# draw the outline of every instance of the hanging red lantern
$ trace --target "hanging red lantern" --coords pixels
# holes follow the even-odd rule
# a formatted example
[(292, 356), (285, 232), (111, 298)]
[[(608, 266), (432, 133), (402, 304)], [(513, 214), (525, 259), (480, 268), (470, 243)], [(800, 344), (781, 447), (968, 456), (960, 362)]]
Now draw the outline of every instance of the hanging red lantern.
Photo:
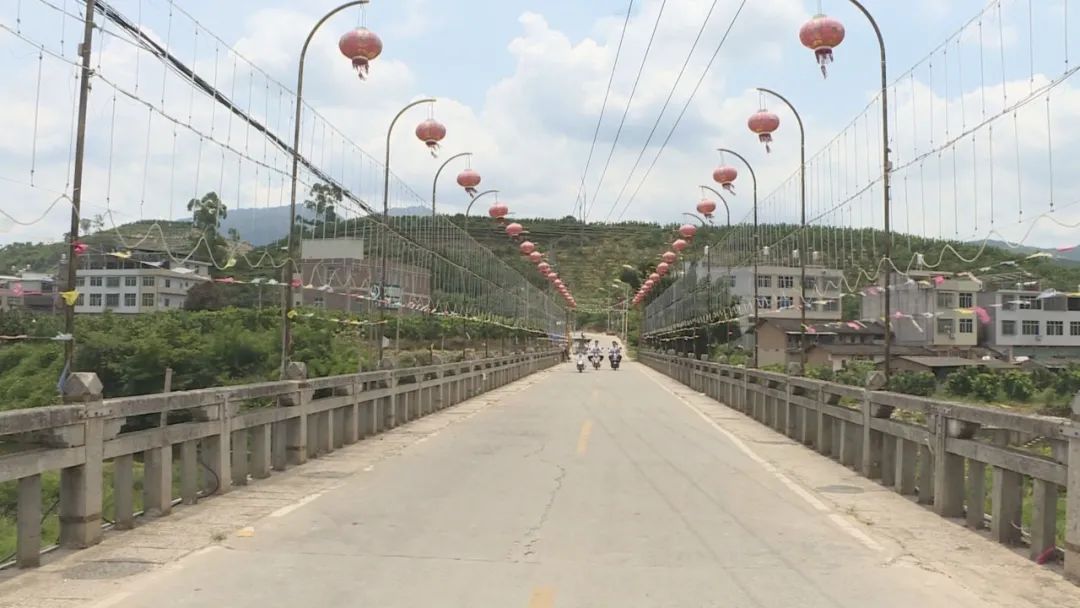
[(426, 144), (431, 152), (432, 156), (437, 156), (439, 144), (446, 136), (446, 128), (443, 124), (432, 118), (429, 118), (420, 123), (417, 127), (415, 132), (417, 137)]
[(716, 209), (716, 204), (714, 201), (707, 199), (702, 199), (697, 205), (696, 209), (700, 213), (707, 219), (711, 219)]
[(780, 122), (779, 117), (775, 114), (765, 109), (762, 109), (752, 115), (748, 120), (748, 126), (751, 131), (759, 136), (759, 141), (765, 145), (767, 152), (771, 152), (771, 144), (773, 139), (771, 134), (778, 129)]
[(559, 279), (559, 276), (557, 272), (549, 272), (547, 276), (548, 279), (553, 283)]
[(723, 187), (723, 189), (734, 194), (733, 182), (737, 178), (738, 172), (734, 167), (723, 165), (714, 170), (713, 175), (713, 179)]
[(679, 229), (679, 233), (684, 239), (691, 240), (695, 236), (697, 229), (694, 225), (688, 224), (683, 224)]
[(649, 275), (649, 279), (655, 283), (658, 282), (661, 277), (658, 273), (654, 272)]
[(534, 251), (529, 254), (529, 259), (533, 264), (538, 264), (542, 261), (543, 257), (541, 253), (537, 251)]
[(481, 182), (481, 178), (480, 174), (471, 168), (468, 168), (458, 174), (456, 180), (459, 185), (464, 188), (467, 194), (474, 197), (477, 193), (477, 187)]
[(678, 239), (672, 243), (672, 248), (677, 252), (681, 252), (686, 249), (689, 243), (683, 239)]
[(657, 274), (662, 277), (666, 275), (669, 272), (670, 266), (667, 262), (661, 262), (657, 267)]
[(500, 202), (496, 202), (489, 208), (488, 213), (490, 217), (500, 222), (509, 212), (507, 205)]
[(549, 264), (545, 262), (542, 262), (537, 265), (537, 268), (540, 273), (545, 275), (550, 272), (551, 268)]
[(799, 34), (800, 42), (808, 48), (814, 51), (823, 76), (827, 77), (826, 65), (833, 61), (833, 49), (841, 44), (845, 36), (844, 26), (837, 20), (819, 13), (801, 27)]
[(647, 289), (651, 289), (654, 284), (654, 282), (650, 279), (651, 280), (647, 280), (644, 285)]
[(668, 251), (662, 254), (661, 258), (665, 263), (670, 264), (675, 262), (677, 258), (677, 253), (670, 251)]
[(365, 79), (369, 68), (369, 63), (381, 54), (383, 46), (380, 38), (368, 29), (361, 27), (345, 33), (339, 40), (339, 49), (346, 57), (350, 59), (360, 79)]
[(523, 255), (528, 255), (534, 253), (536, 247), (535, 244), (529, 241), (524, 241), (519, 245), (519, 249)]
[(523, 226), (517, 223), (512, 223), (507, 225), (505, 229), (506, 234), (512, 238), (517, 238), (524, 230)]

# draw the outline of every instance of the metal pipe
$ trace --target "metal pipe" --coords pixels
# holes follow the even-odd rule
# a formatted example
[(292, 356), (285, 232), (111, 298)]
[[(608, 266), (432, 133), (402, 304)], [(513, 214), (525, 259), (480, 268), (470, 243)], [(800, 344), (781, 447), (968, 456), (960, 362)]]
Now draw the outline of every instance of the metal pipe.
[(800, 203), (801, 227), (799, 237), (797, 241), (799, 249), (800, 277), (800, 374), (805, 374), (807, 352), (806, 351), (806, 309), (807, 305), (806, 290), (806, 261), (808, 254), (806, 250), (806, 189), (805, 170), (806, 166), (805, 133), (804, 125), (800, 115), (792, 103), (784, 96), (770, 89), (758, 87), (758, 91), (768, 94), (782, 101), (793, 113), (798, 123), (800, 134)]
[(759, 306), (758, 295), (758, 261), (760, 246), (760, 242), (758, 222), (758, 189), (756, 175), (752, 166), (742, 155), (730, 149), (724, 148), (717, 148), (719, 152), (729, 153), (738, 158), (747, 168), (751, 175), (753, 187), (753, 223), (754, 227), (753, 242), (754, 249), (753, 258), (753, 300), (754, 323), (754, 348), (753, 367), (758, 367), (759, 359), (759, 342), (757, 337), (758, 311)]
[[(91, 61), (91, 50), (93, 34), (95, 0), (87, 0), (84, 19), (83, 40), (78, 50), (81, 57), (77, 128), (72, 188), (70, 230), (68, 236), (67, 291), (75, 290), (77, 273), (76, 263), (81, 214), (81, 207), (85, 152), (88, 105), (90, 91)], [(74, 312), (77, 300), (69, 305), (64, 301), (65, 332), (70, 336), (74, 336), (75, 327)], [(75, 342), (73, 338), (65, 343), (65, 367), (69, 372), (74, 371)]]
[(369, 0), (350, 0), (331, 10), (316, 22), (308, 34), (303, 44), (299, 58), (295, 102), (294, 132), (292, 146), (291, 190), (290, 197), (290, 225), (287, 240), (287, 254), (288, 258), (282, 268), (283, 295), (282, 318), (281, 375), (284, 378), (291, 348), (292, 334), (292, 321), (291, 314), (293, 301), (291, 268), (296, 257), (294, 237), (295, 230), (298, 169), (300, 154), (299, 148), (300, 142), (302, 110), (302, 97), (305, 60), (309, 46), (316, 32), (330, 17), (347, 8), (369, 3)]
[(470, 202), (466, 209), (464, 216), (466, 221), (465, 229), (468, 230), (467, 221), (469, 214), (474, 203), (479, 199), (486, 195), (493, 194), (498, 194), (500, 191), (496, 189), (490, 189), (482, 192), (473, 197)]
[[(425, 98), (411, 102), (403, 107), (393, 118), (387, 131), (384, 170), (383, 217), (384, 229), (389, 229), (389, 190), (391, 147), (391, 138), (394, 127), (403, 114), (410, 109), (418, 105), (434, 103), (436, 100), (432, 98)], [(381, 260), (379, 297), (376, 302), (379, 312), (379, 322), (377, 326), (377, 360), (381, 363), (383, 356), (383, 343), (385, 310), (381, 303), (382, 299), (387, 299), (385, 280), (387, 271), (387, 261), (386, 252), (382, 251), (380, 256)]]
[(865, 16), (872, 26), (879, 44), (882, 110), (883, 215), (884, 219), (885, 245), (886, 270), (884, 296), (884, 323), (885, 337), (883, 370), (887, 381), (891, 376), (891, 367), (890, 354), (892, 338), (891, 331), (891, 260), (892, 242), (890, 208), (890, 178), (891, 168), (888, 125), (887, 64), (885, 44), (880, 28), (871, 13), (857, 0), (849, 0)]
[(446, 166), (453, 160), (466, 156), (471, 156), (472, 152), (463, 152), (454, 155), (446, 159), (437, 170), (433, 179), (432, 196), (432, 216), (436, 216), (436, 206), (437, 184), (441, 173)]

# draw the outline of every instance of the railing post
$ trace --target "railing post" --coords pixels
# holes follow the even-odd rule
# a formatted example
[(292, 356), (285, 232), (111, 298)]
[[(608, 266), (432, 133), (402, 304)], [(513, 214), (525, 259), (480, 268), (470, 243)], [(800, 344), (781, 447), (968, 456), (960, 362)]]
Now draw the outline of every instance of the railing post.
[(934, 511), (945, 517), (962, 517), (964, 513), (964, 457), (950, 453), (946, 449), (949, 436), (949, 426), (946, 410), (940, 410), (933, 429), (934, 433), (932, 438), (935, 456), (934, 465), (935, 469), (934, 476)]
[(279, 404), (285, 407), (296, 407), (298, 411), (297, 416), (290, 418), (286, 421), (285, 446), (287, 465), (297, 465), (305, 463), (308, 457), (308, 410), (312, 392), (307, 387), (307, 371), (305, 363), (293, 361), (289, 363), (286, 369), (286, 379), (295, 382), (295, 393), (279, 397)]
[(1064, 546), (1065, 559), (1064, 564), (1065, 574), (1075, 580), (1080, 581), (1080, 396), (1073, 398), (1072, 407), (1072, 421), (1065, 429), (1069, 431), (1067, 480), (1066, 497), (1067, 501)]
[(17, 566), (21, 568), (36, 567), (40, 565), (42, 507), (42, 491), (41, 476), (38, 474), (18, 479), (16, 523), (17, 527), (16, 550), (15, 558)]
[(218, 407), (219, 412), (218, 417), (219, 427), (216, 435), (202, 439), (208, 469), (217, 482), (217, 487), (214, 493), (221, 494), (229, 491), (232, 482), (231, 429), (232, 407), (226, 393)]
[[(84, 548), (100, 542), (102, 536), (101, 517), (103, 485), (104, 430), (102, 395), (103, 386), (95, 373), (77, 372), (69, 375), (64, 385), (64, 398), (67, 403), (84, 403), (85, 413), (83, 441), (85, 456), (83, 464), (62, 469), (60, 475), (60, 498), (59, 509), (60, 531), (60, 545), (66, 548)], [(40, 525), (39, 519), (35, 524)]]

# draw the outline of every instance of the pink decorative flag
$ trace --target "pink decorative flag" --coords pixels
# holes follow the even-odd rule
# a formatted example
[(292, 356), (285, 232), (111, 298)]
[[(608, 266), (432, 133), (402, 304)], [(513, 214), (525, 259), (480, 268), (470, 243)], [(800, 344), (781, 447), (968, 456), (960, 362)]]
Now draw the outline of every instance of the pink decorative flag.
[(24, 293), (24, 289), (22, 283), (17, 282), (12, 285), (11, 291), (13, 295), (17, 297), (21, 297)]
[(991, 323), (991, 318), (988, 312), (985, 308), (980, 306), (973, 307), (973, 309), (980, 323), (984, 325), (987, 325)]
[(938, 275), (933, 277), (933, 281), (935, 286), (939, 286), (945, 282), (945, 277), (940, 275)]
[(1074, 245), (1070, 246), (1064, 246), (1056, 248), (1057, 253), (1058, 252), (1068, 252), (1073, 250), (1077, 248), (1077, 245)]

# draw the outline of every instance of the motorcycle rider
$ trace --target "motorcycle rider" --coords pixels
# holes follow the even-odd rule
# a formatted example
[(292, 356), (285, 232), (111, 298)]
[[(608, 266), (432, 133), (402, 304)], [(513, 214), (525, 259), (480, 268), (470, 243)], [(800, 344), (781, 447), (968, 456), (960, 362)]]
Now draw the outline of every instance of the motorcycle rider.
[(621, 362), (622, 357), (621, 348), (617, 341), (612, 341), (612, 345), (609, 351), (609, 360), (613, 361), (617, 361)]
[(595, 339), (589, 350), (589, 358), (591, 362), (594, 359), (602, 359), (603, 355), (602, 354), (600, 345), (598, 339)]

